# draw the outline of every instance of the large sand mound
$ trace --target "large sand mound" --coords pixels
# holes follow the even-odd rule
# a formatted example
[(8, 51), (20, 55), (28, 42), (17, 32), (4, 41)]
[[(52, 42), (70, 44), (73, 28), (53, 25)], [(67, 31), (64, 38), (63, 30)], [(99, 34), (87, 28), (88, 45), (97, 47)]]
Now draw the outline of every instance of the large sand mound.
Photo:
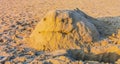
[(29, 39), (28, 39), (30, 43), (29, 43), (32, 47), (37, 49), (40, 50), (49, 50), (49, 51), (53, 50), (62, 49), (79, 48), (81, 43), (86, 43), (95, 41), (99, 39), (99, 34), (96, 28), (92, 23), (88, 22), (89, 19), (86, 18), (84, 13), (79, 11), (80, 10), (55, 10), (57, 11), (52, 11), (48, 12), (44, 18), (39, 22), (32, 34), (31, 34)]

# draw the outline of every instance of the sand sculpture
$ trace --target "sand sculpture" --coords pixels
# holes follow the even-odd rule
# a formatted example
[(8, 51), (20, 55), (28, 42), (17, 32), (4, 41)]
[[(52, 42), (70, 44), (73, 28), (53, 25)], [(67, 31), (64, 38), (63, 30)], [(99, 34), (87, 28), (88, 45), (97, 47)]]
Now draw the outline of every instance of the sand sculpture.
[(81, 12), (78, 10), (56, 10), (48, 12), (44, 18), (39, 22), (35, 28), (35, 29), (32, 33), (28, 39), (27, 39), (31, 47), (32, 47), (38, 50), (44, 50), (51, 51), (61, 49), (70, 49), (79, 48), (81, 43), (89, 43), (95, 41), (97, 41), (99, 38), (99, 33), (94, 25), (94, 24), (90, 23), (93, 21), (89, 22), (88, 20), (90, 20), (85, 17), (86, 15), (82, 12)]

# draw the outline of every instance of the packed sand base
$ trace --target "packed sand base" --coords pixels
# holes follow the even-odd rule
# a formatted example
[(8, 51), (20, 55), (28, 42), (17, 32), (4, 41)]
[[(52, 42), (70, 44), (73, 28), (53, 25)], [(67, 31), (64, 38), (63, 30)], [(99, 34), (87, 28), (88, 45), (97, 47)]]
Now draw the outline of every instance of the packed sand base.
[[(120, 8), (120, 3), (119, 5), (120, 0), (111, 0), (113, 1), (107, 0), (58, 0), (60, 1), (56, 0), (0, 0), (0, 47), (0, 63), (3, 64), (19, 64), (17, 63), (25, 64), (116, 64), (120, 64), (120, 51), (119, 53), (120, 47), (120, 30), (119, 32), (120, 26), (120, 12), (119, 14)], [(86, 13), (86, 14), (81, 15), (81, 12), (80, 15), (81, 17), (85, 17), (90, 20), (87, 20), (87, 24), (89, 23), (95, 26), (97, 31), (99, 32), (100, 39), (96, 41), (93, 40), (92, 37), (94, 36), (88, 36), (92, 39), (84, 39), (83, 41), (87, 41), (87, 40), (91, 41), (95, 41), (93, 42), (83, 43), (80, 44), (80, 49), (74, 49), (72, 48), (68, 50), (65, 48), (61, 50), (54, 49), (54, 51), (48, 52), (51, 50), (47, 51), (42, 51), (34, 49), (34, 46), (33, 48), (29, 47), (24, 43), (23, 39), (25, 38), (29, 38), (30, 34), (33, 34), (34, 29), (35, 31), (35, 26), (39, 24), (40, 23), (41, 25), (42, 18), (44, 19), (45, 14), (46, 14), (51, 10), (72, 10), (76, 8), (78, 8)], [(80, 21), (84, 23), (82, 24), (81, 22), (80, 25), (85, 25), (85, 28), (83, 29), (87, 28), (88, 25), (82, 21)], [(89, 35), (91, 35), (86, 29), (85, 32)], [(92, 32), (91, 28), (89, 26), (89, 30)], [(72, 23), (73, 27), (77, 28)], [(28, 41), (27, 41), (26, 43), (32, 43)], [(59, 48), (58, 46), (58, 49), (61, 49), (61, 47)], [(60, 37), (64, 38), (63, 36)], [(81, 35), (80, 38), (82, 38)], [(76, 44), (75, 44), (75, 45), (79, 46)], [(64, 40), (67, 41), (69, 40)], [(38, 48), (40, 47), (35, 47)], [(47, 50), (49, 49), (44, 49)]]

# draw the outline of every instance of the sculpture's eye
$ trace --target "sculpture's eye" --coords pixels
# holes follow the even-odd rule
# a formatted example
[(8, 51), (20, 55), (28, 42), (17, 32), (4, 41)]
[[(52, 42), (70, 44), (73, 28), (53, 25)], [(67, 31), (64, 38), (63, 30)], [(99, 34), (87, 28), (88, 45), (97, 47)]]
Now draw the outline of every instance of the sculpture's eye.
[(64, 19), (61, 20), (64, 24), (65, 20)]
[(46, 18), (42, 19), (45, 21), (46, 21)]

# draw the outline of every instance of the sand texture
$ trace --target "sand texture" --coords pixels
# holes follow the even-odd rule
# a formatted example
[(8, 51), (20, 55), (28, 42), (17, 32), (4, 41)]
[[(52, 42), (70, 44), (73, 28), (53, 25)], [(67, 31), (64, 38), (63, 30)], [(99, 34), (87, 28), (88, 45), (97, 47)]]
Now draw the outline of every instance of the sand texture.
[(0, 0), (0, 64), (53, 64), (120, 64), (120, 11), (120, 0)]

